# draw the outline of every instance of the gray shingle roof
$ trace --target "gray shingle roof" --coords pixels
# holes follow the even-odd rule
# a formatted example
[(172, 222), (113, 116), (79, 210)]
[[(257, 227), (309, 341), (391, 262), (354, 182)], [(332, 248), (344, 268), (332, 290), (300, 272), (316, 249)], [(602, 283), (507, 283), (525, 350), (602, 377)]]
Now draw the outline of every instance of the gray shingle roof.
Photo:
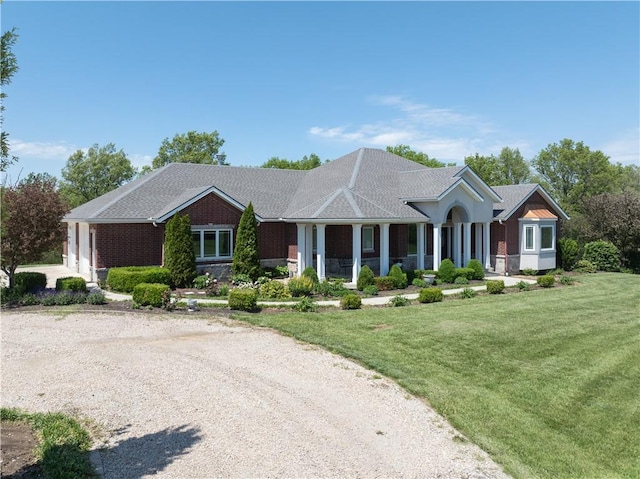
[(294, 220), (330, 219), (334, 220), (383, 219), (394, 221), (405, 219), (427, 219), (402, 198), (436, 198), (461, 179), (457, 175), (464, 167), (429, 168), (380, 149), (362, 148), (312, 170), (305, 171), (174, 163), (154, 171), (120, 188), (76, 208), (67, 215), (65, 219), (95, 222), (141, 222), (164, 217), (184, 207), (213, 188), (219, 193), (243, 207), (252, 201), (257, 216), (265, 220), (289, 219)]
[(564, 219), (569, 219), (568, 215), (561, 208), (539, 184), (520, 184), (516, 185), (496, 186), (491, 188), (502, 197), (503, 203), (494, 203), (493, 207), (494, 211), (494, 220), (505, 220), (509, 218), (531, 195), (537, 191), (548, 201), (558, 215)]

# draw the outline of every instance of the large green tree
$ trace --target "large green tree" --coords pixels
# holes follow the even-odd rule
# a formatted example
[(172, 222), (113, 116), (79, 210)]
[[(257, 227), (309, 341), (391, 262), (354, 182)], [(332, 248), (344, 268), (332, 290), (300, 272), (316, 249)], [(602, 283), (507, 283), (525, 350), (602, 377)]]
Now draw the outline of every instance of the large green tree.
[(9, 286), (12, 287), (14, 275), (18, 266), (39, 261), (43, 255), (60, 245), (65, 237), (66, 230), (61, 220), (68, 211), (68, 207), (56, 190), (54, 181), (31, 178), (30, 182), (22, 182), (15, 186), (4, 187), (0, 189), (2, 206), (0, 230), (0, 267), (7, 275), (9, 279)]
[(493, 155), (487, 156), (482, 156), (477, 153), (472, 156), (464, 157), (465, 165), (470, 167), (488, 184), (493, 186), (522, 184), (530, 180), (531, 176), (530, 168), (528, 163), (517, 148), (513, 149), (508, 147), (504, 147), (498, 156)]
[(95, 144), (85, 153), (80, 149), (71, 155), (62, 171), (63, 180), (60, 186), (61, 193), (68, 202), (72, 208), (98, 197), (121, 186), (135, 177), (136, 171), (122, 149), (117, 151), (113, 142), (103, 147)]
[(220, 165), (226, 165), (224, 154), (219, 154), (219, 150), (224, 143), (224, 139), (220, 138), (218, 132), (214, 131), (210, 133), (202, 132), (190, 131), (185, 134), (176, 134), (171, 141), (166, 137), (162, 142), (157, 155), (153, 160), (152, 167), (154, 169), (164, 166), (170, 163), (192, 163)]
[(288, 160), (277, 157), (271, 157), (268, 161), (261, 165), (262, 168), (287, 169), (300, 170), (309, 170), (318, 167), (322, 165), (322, 161), (318, 155), (311, 153), (307, 158), (306, 154), (301, 160)]
[(618, 168), (610, 163), (609, 157), (599, 150), (593, 151), (581, 142), (575, 142), (569, 139), (563, 139), (558, 143), (550, 144), (537, 155), (532, 161), (532, 165), (539, 175), (540, 182), (560, 204), (565, 209), (571, 212), (580, 211), (582, 199), (604, 193), (615, 191), (619, 184), (620, 177)]
[[(430, 158), (426, 153), (420, 152), (413, 150), (407, 145), (400, 144), (395, 146), (387, 146), (386, 151), (431, 168), (438, 168), (448, 166), (444, 163), (439, 161), (434, 158)], [(456, 165), (454, 163), (450, 166)]]
[(190, 219), (188, 215), (179, 215), (176, 213), (167, 223), (165, 229), (165, 235), (164, 256), (165, 266), (170, 272), (174, 286), (179, 287), (190, 287), (197, 274), (195, 254), (193, 248)]
[(242, 214), (239, 224), (237, 232), (232, 263), (232, 270), (233, 274), (244, 274), (250, 276), (255, 282), (261, 273), (261, 269), (259, 253), (257, 225), (253, 206), (251, 201)]
[[(6, 98), (5, 87), (10, 84), (13, 76), (18, 70), (18, 65), (15, 55), (12, 51), (12, 48), (16, 42), (18, 37), (15, 28), (4, 33), (0, 40), (0, 85), (1, 89), (0, 94), (0, 126), (3, 124), (4, 100)], [(5, 171), (12, 163), (16, 162), (18, 158), (16, 156), (10, 155), (10, 151), (8, 139), (8, 134), (3, 128), (0, 134), (0, 171)]]

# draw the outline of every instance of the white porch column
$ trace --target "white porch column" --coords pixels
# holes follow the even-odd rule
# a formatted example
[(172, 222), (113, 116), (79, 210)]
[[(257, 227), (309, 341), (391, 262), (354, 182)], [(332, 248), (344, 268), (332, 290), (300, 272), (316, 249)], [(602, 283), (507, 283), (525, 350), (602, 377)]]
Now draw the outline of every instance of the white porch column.
[(306, 266), (306, 237), (307, 239), (306, 230), (306, 225), (302, 224), (297, 224), (297, 267), (296, 276), (300, 276), (302, 272)]
[(464, 234), (463, 238), (463, 262), (461, 267), (465, 267), (471, 259), (471, 223), (463, 223), (463, 230)]
[(352, 224), (352, 257), (353, 261), (352, 272), (352, 282), (357, 283), (358, 276), (361, 268), (361, 259), (362, 237), (362, 224)]
[(433, 269), (437, 271), (439, 268), (441, 261), (441, 223), (434, 223), (433, 226)]
[(313, 224), (308, 224), (310, 225), (306, 225), (305, 256), (305, 267), (309, 266), (313, 266)]
[(484, 258), (482, 244), (483, 246), (483, 238), (482, 223), (475, 223), (475, 254), (474, 258), (482, 262)]
[(326, 225), (322, 224), (316, 224), (317, 240), (316, 263), (317, 265), (316, 270), (318, 277), (320, 281), (324, 280), (326, 276), (325, 255), (325, 229)]
[(490, 223), (486, 222), (483, 226), (483, 241), (484, 263), (485, 270), (489, 270), (490, 266), (491, 266), (490, 261), (490, 250), (491, 252), (490, 243)]
[(426, 223), (418, 223), (417, 226), (417, 269), (424, 269), (424, 261), (426, 253)]
[(380, 224), (380, 276), (387, 276), (389, 269), (389, 234), (390, 224), (386, 223), (384, 224)]
[(453, 223), (453, 251), (452, 253), (454, 265), (457, 267), (461, 267), (461, 229), (462, 223)]

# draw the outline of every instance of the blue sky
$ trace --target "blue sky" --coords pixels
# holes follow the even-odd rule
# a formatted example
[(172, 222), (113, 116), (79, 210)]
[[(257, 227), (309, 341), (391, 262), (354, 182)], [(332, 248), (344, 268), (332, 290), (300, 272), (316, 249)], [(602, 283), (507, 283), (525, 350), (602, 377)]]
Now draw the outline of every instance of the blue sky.
[(498, 153), (503, 146), (518, 147), (527, 160), (551, 143), (567, 137), (603, 151), (615, 162), (639, 164), (640, 148), (640, 2), (277, 2), (25, 2), (5, 0), (0, 8), (3, 32), (15, 26), (20, 36), (14, 49), (20, 68), (7, 92), (4, 126), (10, 135), (12, 151), (21, 160), (7, 172), (14, 181), (30, 172), (46, 172), (58, 176), (73, 151), (111, 142), (126, 152), (136, 167), (151, 163), (163, 139), (191, 130), (219, 132), (225, 143), (222, 149), (231, 165), (257, 166), (274, 156), (295, 160), (312, 153), (331, 160), (363, 146), (384, 148), (388, 145), (407, 144), (440, 160), (462, 164), (466, 155)]

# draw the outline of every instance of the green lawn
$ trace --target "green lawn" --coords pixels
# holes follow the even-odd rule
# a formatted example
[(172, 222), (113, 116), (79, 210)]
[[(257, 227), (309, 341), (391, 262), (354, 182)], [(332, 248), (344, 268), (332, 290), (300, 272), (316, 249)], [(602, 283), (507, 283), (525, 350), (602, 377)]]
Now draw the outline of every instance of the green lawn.
[(514, 477), (587, 478), (640, 477), (640, 275), (598, 273), (580, 276), (574, 286), (399, 308), (371, 308), (358, 311), (335, 311), (323, 313), (239, 314), (234, 317), (259, 325), (273, 327), (299, 339), (324, 346), (394, 379), (409, 391), (424, 398), (466, 436), (484, 449)]

